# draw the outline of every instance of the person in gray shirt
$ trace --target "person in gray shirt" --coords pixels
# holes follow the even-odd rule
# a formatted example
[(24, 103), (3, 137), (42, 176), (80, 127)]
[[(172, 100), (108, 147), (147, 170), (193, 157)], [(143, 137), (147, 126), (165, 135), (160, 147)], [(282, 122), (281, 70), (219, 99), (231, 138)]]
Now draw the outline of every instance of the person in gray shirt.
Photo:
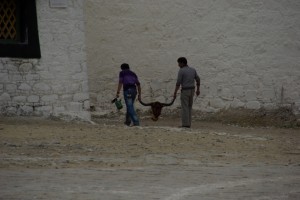
[[(180, 68), (178, 72), (178, 75), (175, 89), (174, 94), (174, 98), (176, 98), (179, 89), (181, 85), (181, 106), (182, 112), (181, 111), (182, 126), (180, 127), (190, 128), (191, 126), (192, 109), (193, 101), (194, 94), (196, 89), (196, 94), (198, 97), (200, 94), (200, 78), (194, 68), (188, 66), (186, 57), (181, 57), (177, 59), (178, 65)], [(196, 87), (195, 89), (195, 81), (196, 83)]]

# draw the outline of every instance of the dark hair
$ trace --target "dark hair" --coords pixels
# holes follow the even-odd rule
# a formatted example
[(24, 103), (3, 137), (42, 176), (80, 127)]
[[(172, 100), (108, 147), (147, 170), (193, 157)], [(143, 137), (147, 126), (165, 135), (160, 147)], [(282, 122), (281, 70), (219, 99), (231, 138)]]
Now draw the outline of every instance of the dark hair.
[(130, 69), (129, 65), (127, 63), (123, 63), (122, 65), (121, 63), (121, 69), (123, 70)]
[(179, 57), (177, 60), (178, 64), (179, 63), (187, 64), (187, 59), (184, 57)]

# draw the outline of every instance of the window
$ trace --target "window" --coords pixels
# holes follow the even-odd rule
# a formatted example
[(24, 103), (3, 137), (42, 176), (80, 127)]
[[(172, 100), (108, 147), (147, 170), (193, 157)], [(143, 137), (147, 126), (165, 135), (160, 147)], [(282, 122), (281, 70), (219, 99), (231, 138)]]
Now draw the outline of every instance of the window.
[(35, 0), (1, 0), (0, 3), (0, 57), (9, 57), (32, 58), (41, 58), (40, 51), (38, 32)]
[(2, 40), (4, 42), (15, 41), (18, 39), (17, 34), (20, 31), (17, 31), (17, 1), (15, 0), (2, 0), (0, 3), (0, 40)]

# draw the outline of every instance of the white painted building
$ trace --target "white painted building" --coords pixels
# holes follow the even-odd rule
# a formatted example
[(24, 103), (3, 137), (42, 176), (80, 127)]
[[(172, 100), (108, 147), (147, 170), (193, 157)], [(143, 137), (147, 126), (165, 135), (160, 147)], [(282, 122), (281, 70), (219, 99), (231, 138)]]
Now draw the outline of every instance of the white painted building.
[[(0, 57), (0, 86), (0, 110), (2, 115), (26, 115), (49, 116), (57, 116), (71, 118), (78, 118), (90, 120), (89, 103), (89, 95), (86, 58), (85, 34), (83, 8), (83, 0), (55, 0), (30, 0), (26, 1), (14, 0), (3, 0), (0, 4), (0, 9), (4, 10), (5, 15), (11, 17), (11, 13), (18, 12), (15, 16), (17, 23), (7, 20), (12, 24), (8, 27), (1, 24)], [(22, 36), (19, 38), (5, 35), (4, 29), (10, 29), (11, 27), (15, 28), (17, 33)], [(36, 34), (36, 25), (31, 23), (37, 20), (38, 38), (31, 38), (32, 35)], [(31, 14), (36, 12), (37, 19)], [(33, 42), (35, 47), (31, 48)], [(26, 27), (23, 31), (22, 26)]]
[[(219, 0), (215, 1), (201, 0), (131, 0), (127, 1), (113, 0), (30, 0), (26, 1), (16, 0), (4, 0), (0, 2), (17, 2), (16, 7), (26, 10), (11, 21), (16, 30), (5, 28), (13, 33), (4, 32), (4, 25), (2, 24), (0, 36), (0, 115), (26, 115), (75, 117), (90, 120), (90, 105), (95, 106), (97, 112), (104, 113), (115, 111), (115, 107), (110, 102), (115, 95), (119, 70), (122, 63), (127, 62), (139, 77), (142, 87), (143, 98), (147, 101), (158, 100), (162, 102), (169, 101), (174, 90), (178, 68), (176, 60), (181, 56), (187, 57), (189, 65), (196, 68), (201, 78), (201, 94), (193, 108), (206, 112), (214, 112), (223, 108), (276, 109), (282, 107), (291, 107), (295, 114), (300, 114), (300, 1), (296, 0), (287, 1), (277, 0), (254, 1), (246, 0)], [(0, 3), (0, 9), (6, 10), (5, 15), (11, 16), (10, 11), (13, 7), (2, 7)], [(36, 9), (36, 16), (27, 13)], [(137, 108), (144, 109), (141, 105), (137, 104)], [(180, 105), (179, 97), (175, 104)]]
[[(153, 0), (149, 1), (133, 0), (128, 1), (110, 0), (88, 0), (86, 5), (87, 15), (87, 45), (91, 104), (103, 111), (113, 109), (109, 102), (115, 94), (120, 63), (129, 63), (131, 67), (138, 75), (142, 84), (143, 98), (149, 101), (169, 101), (174, 90), (178, 68), (176, 60), (181, 56), (187, 57), (189, 64), (196, 68), (201, 77), (201, 95), (194, 105), (194, 109), (210, 112), (214, 112), (223, 108), (276, 109), (283, 106), (290, 107), (295, 113), (300, 114), (300, 1), (296, 0), (287, 1), (275, 0), (254, 1), (250, 0), (185, 0)], [(180, 105), (179, 97), (175, 104)], [(137, 108), (142, 108), (138, 103)]]

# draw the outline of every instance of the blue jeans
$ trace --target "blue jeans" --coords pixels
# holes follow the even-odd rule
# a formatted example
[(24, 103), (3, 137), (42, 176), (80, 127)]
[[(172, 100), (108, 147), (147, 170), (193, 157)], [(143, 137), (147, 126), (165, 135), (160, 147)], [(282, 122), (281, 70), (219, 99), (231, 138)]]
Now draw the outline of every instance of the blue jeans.
[(124, 98), (126, 106), (127, 111), (126, 112), (126, 119), (125, 123), (126, 125), (130, 125), (131, 121), (133, 122), (133, 125), (138, 126), (139, 124), (139, 120), (136, 113), (134, 106), (134, 102), (136, 98), (137, 92), (135, 88), (131, 88), (124, 90)]

